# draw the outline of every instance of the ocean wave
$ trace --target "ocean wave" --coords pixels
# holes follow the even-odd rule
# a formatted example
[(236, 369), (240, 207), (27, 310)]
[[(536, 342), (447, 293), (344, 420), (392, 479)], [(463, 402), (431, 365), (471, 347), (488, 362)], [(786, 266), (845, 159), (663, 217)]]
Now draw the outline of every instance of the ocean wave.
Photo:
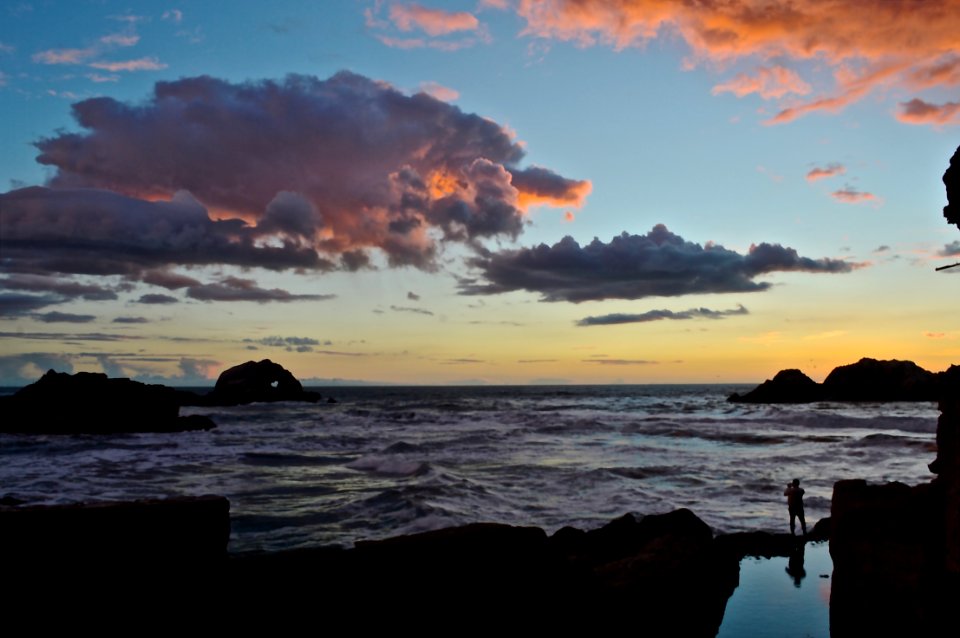
[(373, 455), (362, 457), (346, 464), (345, 467), (360, 471), (389, 476), (421, 476), (428, 473), (431, 469), (430, 463), (425, 462)]
[(328, 465), (342, 463), (344, 456), (322, 455), (314, 455), (284, 452), (246, 452), (241, 455), (242, 462), (252, 465), (271, 466), (278, 467), (297, 466)]

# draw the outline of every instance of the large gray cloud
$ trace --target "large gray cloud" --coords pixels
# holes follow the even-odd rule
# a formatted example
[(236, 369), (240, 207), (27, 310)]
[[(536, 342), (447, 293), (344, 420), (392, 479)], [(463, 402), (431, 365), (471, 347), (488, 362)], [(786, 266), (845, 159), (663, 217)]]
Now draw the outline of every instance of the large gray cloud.
[(489, 253), (471, 260), (470, 264), (480, 271), (483, 279), (465, 279), (460, 282), (460, 293), (469, 295), (492, 294), (521, 290), (540, 293), (543, 301), (567, 301), (577, 303), (590, 300), (615, 299), (638, 299), (655, 296), (677, 296), (690, 294), (764, 291), (772, 284), (755, 280), (758, 276), (779, 271), (800, 271), (816, 273), (846, 273), (860, 265), (830, 258), (812, 259), (798, 255), (796, 250), (776, 244), (763, 243), (751, 246), (745, 255), (714, 244), (702, 245), (687, 241), (659, 223), (646, 235), (621, 234), (606, 244), (597, 239), (582, 247), (569, 235), (552, 246), (541, 244), (537, 247)]
[[(363, 250), (382, 248), (391, 264), (432, 268), (437, 249), (432, 227), (448, 240), (473, 242), (484, 237), (517, 235), (522, 227), (522, 208), (528, 203), (579, 204), (589, 190), (589, 182), (568, 179), (541, 168), (518, 168), (525, 152), (506, 130), (494, 122), (421, 93), (409, 97), (385, 83), (343, 71), (326, 80), (293, 74), (281, 81), (234, 83), (206, 76), (156, 83), (153, 94), (145, 102), (125, 103), (105, 96), (74, 103), (72, 112), (83, 131), (58, 134), (38, 141), (38, 161), (57, 169), (49, 184), (59, 189), (102, 188), (138, 198), (168, 197), (185, 189), (211, 210), (250, 221), (249, 233), (283, 238), (285, 249), (252, 251), (242, 243), (232, 255), (215, 237), (246, 237), (240, 221), (213, 222), (197, 213), (154, 207), (194, 232), (175, 235), (187, 248), (187, 263), (199, 263), (198, 241), (212, 241), (212, 257), (231, 264), (257, 256), (265, 267), (322, 267), (330, 265), (313, 250), (329, 257), (345, 256), (344, 268), (363, 267)], [(146, 225), (147, 234), (158, 232), (156, 226), (135, 213), (128, 226)], [(162, 253), (173, 239), (166, 235), (152, 251)]]

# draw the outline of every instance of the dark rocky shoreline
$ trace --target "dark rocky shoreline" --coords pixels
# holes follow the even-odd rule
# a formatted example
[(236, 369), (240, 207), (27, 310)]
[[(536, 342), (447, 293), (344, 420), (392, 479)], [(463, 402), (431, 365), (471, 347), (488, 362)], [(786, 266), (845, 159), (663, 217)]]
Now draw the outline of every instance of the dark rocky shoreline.
[[(357, 542), (353, 548), (323, 547), (275, 552), (228, 553), (229, 503), (224, 497), (206, 496), (132, 502), (60, 506), (0, 507), (0, 559), (8, 579), (22, 584), (55, 582), (69, 591), (72, 602), (126, 594), (130, 589), (164, 599), (171, 593), (164, 584), (171, 577), (188, 589), (202, 584), (228, 599), (253, 602), (260, 613), (295, 613), (315, 599), (338, 605), (358, 600), (373, 606), (443, 605), (447, 609), (479, 606), (531, 612), (548, 605), (580, 620), (601, 612), (623, 615), (625, 609), (643, 617), (645, 628), (659, 628), (687, 636), (714, 636), (720, 626), (727, 601), (739, 583), (739, 561), (745, 556), (788, 556), (808, 541), (825, 541), (828, 527), (821, 523), (807, 539), (763, 532), (715, 536), (708, 526), (687, 509), (635, 519), (630, 513), (592, 531), (566, 527), (549, 536), (541, 528), (479, 523), (374, 541)], [(82, 589), (93, 573), (100, 584), (94, 589)]]

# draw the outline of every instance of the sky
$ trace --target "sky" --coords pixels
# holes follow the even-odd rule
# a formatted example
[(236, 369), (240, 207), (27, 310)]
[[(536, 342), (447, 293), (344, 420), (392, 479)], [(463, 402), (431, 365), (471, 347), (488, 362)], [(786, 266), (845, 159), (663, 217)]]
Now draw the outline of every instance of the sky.
[(248, 360), (273, 359), (307, 382), (454, 384), (761, 382), (783, 368), (798, 368), (819, 382), (835, 367), (865, 358), (912, 360), (934, 372), (960, 362), (959, 270), (933, 270), (960, 260), (960, 236), (941, 216), (946, 197), (941, 177), (960, 141), (960, 0), (899, 1), (633, 0), (329, 0), (221, 1), (5, 0), (0, 12), (0, 385), (24, 385), (48, 370), (86, 371), (180, 385), (212, 383), (220, 371)]

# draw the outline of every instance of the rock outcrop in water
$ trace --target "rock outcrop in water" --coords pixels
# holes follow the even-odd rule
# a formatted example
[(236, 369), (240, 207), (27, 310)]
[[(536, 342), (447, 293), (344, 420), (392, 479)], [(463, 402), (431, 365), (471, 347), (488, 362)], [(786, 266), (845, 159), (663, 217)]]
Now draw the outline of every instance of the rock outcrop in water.
[(305, 391), (294, 375), (280, 365), (267, 359), (258, 362), (250, 361), (230, 368), (221, 373), (212, 392), (196, 399), (195, 405), (224, 406), (232, 406), (260, 402), (296, 401), (317, 402), (322, 398), (320, 393)]
[(911, 361), (862, 359), (856, 363), (835, 368), (827, 377), (822, 384), (818, 384), (798, 370), (784, 370), (745, 395), (732, 394), (727, 401), (738, 403), (803, 403), (819, 401), (865, 402), (920, 401), (937, 401), (943, 391), (955, 391), (960, 393), (960, 384), (946, 372), (935, 373), (925, 370)]
[(759, 403), (804, 403), (822, 400), (825, 396), (823, 387), (796, 368), (779, 371), (772, 380), (768, 380), (744, 396), (735, 393), (727, 399), (732, 402)]
[(150, 385), (123, 378), (108, 378), (106, 374), (81, 372), (71, 375), (50, 370), (36, 382), (19, 390), (12, 396), (0, 398), (0, 432), (48, 434), (163, 432), (210, 429), (216, 426), (208, 417), (197, 415), (179, 417), (180, 394), (177, 390), (159, 385)]

